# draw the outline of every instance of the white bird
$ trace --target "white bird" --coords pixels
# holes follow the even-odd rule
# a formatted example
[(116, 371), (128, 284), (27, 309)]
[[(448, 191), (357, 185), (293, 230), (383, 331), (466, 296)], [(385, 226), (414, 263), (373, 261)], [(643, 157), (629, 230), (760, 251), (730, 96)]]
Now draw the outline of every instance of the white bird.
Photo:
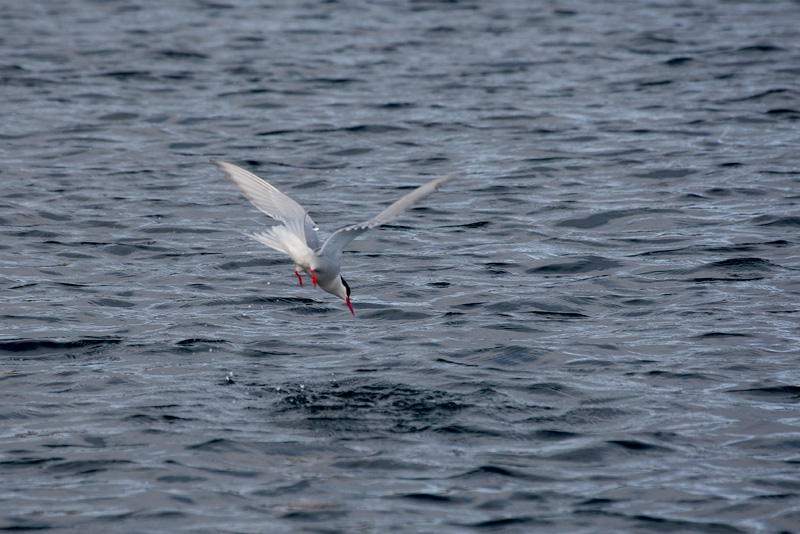
[(304, 208), (270, 184), (252, 173), (233, 164), (212, 159), (213, 164), (217, 166), (243, 195), (257, 208), (280, 223), (258, 233), (246, 235), (278, 251), (289, 255), (296, 265), (295, 273), (302, 287), (301, 270), (311, 275), (313, 285), (344, 300), (354, 316), (354, 312), (350, 300), (350, 288), (340, 273), (340, 259), (343, 250), (354, 238), (367, 230), (388, 223), (434, 192), (442, 185), (456, 177), (452, 174), (435, 179), (415, 189), (392, 204), (370, 220), (338, 229), (320, 247), (314, 223)]

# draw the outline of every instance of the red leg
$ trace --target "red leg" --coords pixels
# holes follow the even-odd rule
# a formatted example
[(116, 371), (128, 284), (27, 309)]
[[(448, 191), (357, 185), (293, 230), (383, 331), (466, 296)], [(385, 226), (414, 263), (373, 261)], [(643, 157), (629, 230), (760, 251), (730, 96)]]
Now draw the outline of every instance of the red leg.
[(298, 278), (299, 284), (301, 286), (303, 285), (301, 276), (296, 269), (294, 272)]
[(311, 273), (312, 277), (312, 283), (315, 288), (316, 286), (316, 276), (312, 269), (309, 269)]

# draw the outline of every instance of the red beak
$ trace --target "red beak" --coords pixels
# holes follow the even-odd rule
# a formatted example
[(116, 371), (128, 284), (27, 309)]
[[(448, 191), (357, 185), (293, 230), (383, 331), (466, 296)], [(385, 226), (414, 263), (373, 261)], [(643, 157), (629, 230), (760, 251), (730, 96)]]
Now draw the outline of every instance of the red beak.
[(346, 301), (347, 305), (349, 308), (353, 316), (355, 315), (351, 304), (349, 298), (347, 298)]

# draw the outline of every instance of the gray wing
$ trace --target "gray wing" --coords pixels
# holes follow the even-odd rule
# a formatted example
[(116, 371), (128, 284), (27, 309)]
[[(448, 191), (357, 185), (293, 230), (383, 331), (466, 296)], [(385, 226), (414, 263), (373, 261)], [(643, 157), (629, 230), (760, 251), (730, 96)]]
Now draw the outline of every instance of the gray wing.
[(213, 159), (212, 162), (255, 207), (272, 218), (278, 220), (290, 227), (295, 227), (297, 224), (286, 224), (290, 220), (294, 223), (302, 219), (306, 243), (314, 251), (320, 246), (313, 221), (304, 208), (292, 199), (264, 180), (252, 173), (233, 164)]
[(431, 181), (415, 189), (392, 204), (373, 218), (365, 222), (342, 228), (333, 233), (324, 243), (319, 254), (323, 255), (327, 254), (335, 256), (339, 256), (344, 249), (355, 237), (372, 228), (388, 223), (414, 206), (419, 202), (434, 192), (444, 184), (454, 179), (456, 174), (450, 174)]

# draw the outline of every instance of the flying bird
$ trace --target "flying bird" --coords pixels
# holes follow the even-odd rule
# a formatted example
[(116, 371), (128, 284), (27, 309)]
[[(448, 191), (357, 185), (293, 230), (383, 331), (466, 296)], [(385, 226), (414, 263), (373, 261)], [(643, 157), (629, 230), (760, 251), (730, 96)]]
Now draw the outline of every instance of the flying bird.
[(279, 222), (263, 231), (246, 235), (277, 251), (287, 254), (295, 264), (295, 273), (302, 287), (301, 270), (311, 276), (313, 285), (344, 300), (354, 316), (354, 312), (350, 300), (351, 289), (340, 273), (340, 261), (342, 252), (349, 243), (363, 232), (391, 221), (437, 190), (441, 186), (456, 177), (452, 174), (435, 179), (413, 190), (367, 221), (337, 229), (320, 247), (314, 222), (304, 208), (270, 184), (249, 171), (227, 162), (212, 160), (212, 162), (256, 208)]

